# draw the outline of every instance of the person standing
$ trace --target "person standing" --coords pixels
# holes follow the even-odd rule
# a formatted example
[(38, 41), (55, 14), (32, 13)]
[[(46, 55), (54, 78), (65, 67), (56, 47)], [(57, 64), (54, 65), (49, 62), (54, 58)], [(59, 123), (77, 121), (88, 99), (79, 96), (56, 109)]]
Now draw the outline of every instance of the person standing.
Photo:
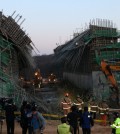
[(63, 109), (64, 114), (65, 118), (70, 111), (71, 105), (71, 102), (72, 104), (70, 97), (69, 99), (69, 94), (67, 93), (66, 92), (65, 96), (62, 101), (61, 104), (62, 109)]
[(101, 118), (102, 123), (101, 124), (101, 125), (106, 126), (107, 124), (107, 117), (109, 110), (109, 108), (105, 100), (102, 100), (101, 104), (100, 102), (98, 106), (98, 107)]
[(80, 114), (82, 114), (82, 110), (84, 102), (83, 101), (78, 94), (74, 102), (74, 105), (76, 105)]
[(7, 104), (5, 106), (5, 114), (6, 118), (7, 130), (7, 134), (14, 134), (14, 124), (15, 126), (14, 122), (15, 118), (14, 112), (17, 111), (17, 107), (13, 104), (13, 100), (11, 99), (10, 98), (7, 102)]
[(20, 109), (21, 115), (20, 125), (22, 129), (22, 134), (26, 134), (27, 132), (28, 125), (27, 114), (26, 109), (27, 101), (23, 101), (22, 105)]
[(94, 126), (94, 121), (91, 115), (88, 111), (88, 107), (84, 107), (84, 111), (80, 119), (80, 125), (82, 128), (83, 134), (91, 134), (91, 127)]
[(94, 120), (95, 118), (96, 120), (96, 114), (98, 111), (98, 105), (94, 98), (91, 98), (93, 99), (89, 102), (90, 108), (90, 112)]
[(79, 132), (79, 125), (78, 122), (80, 113), (79, 115), (78, 110), (76, 105), (74, 105), (71, 107), (71, 111), (72, 112), (68, 113), (67, 118), (67, 120), (69, 124), (73, 129), (74, 130), (74, 134), (80, 133)]
[(115, 112), (114, 113), (115, 119), (113, 124), (111, 125), (112, 129), (112, 134), (120, 134), (120, 120), (119, 113)]
[(27, 117), (27, 126), (28, 134), (32, 134), (33, 130), (32, 129), (31, 123), (32, 117), (32, 109), (30, 108), (32, 108), (30, 104), (27, 104), (26, 107), (25, 114)]
[(20, 110), (21, 112), (21, 119), (20, 124), (22, 128), (22, 134), (27, 134), (27, 130), (28, 132), (28, 134), (32, 134), (32, 130), (31, 123), (32, 115), (31, 106), (28, 102), (27, 104), (27, 101), (23, 101), (23, 103)]
[(62, 117), (61, 119), (61, 123), (63, 124), (58, 125), (57, 130), (57, 134), (74, 134), (73, 131), (72, 127), (65, 122), (67, 122), (67, 118), (66, 117)]
[(36, 107), (32, 107), (32, 114), (31, 125), (33, 129), (33, 134), (43, 134), (44, 128), (45, 130), (46, 123), (45, 118), (37, 111)]

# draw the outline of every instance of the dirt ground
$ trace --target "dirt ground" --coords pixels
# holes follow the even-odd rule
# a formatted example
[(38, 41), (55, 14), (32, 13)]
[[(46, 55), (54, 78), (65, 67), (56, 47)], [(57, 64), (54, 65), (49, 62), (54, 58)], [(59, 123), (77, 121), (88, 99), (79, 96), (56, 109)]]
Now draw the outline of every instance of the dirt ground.
[[(44, 129), (44, 134), (57, 134), (56, 129), (57, 131), (57, 125), (61, 123), (60, 122), (59, 120), (47, 120), (47, 125), (45, 131)], [(110, 126), (102, 126), (98, 124), (95, 123), (94, 127), (92, 127), (91, 131), (92, 129), (92, 134), (111, 134), (111, 130)], [(21, 134), (22, 133), (21, 130), (20, 124), (17, 122), (15, 124), (15, 134)], [(6, 124), (4, 121), (2, 128), (2, 133), (0, 133), (1, 134), (7, 134), (6, 128)], [(80, 127), (80, 132), (78, 133), (82, 134), (82, 130)]]

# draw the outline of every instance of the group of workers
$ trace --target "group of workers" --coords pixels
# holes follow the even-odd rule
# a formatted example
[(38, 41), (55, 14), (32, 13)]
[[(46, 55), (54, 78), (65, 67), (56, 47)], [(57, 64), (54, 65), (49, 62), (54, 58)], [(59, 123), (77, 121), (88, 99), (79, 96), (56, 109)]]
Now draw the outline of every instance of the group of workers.
[[(82, 116), (84, 119), (84, 112), (86, 111), (86, 107), (88, 108), (88, 112), (90, 115), (91, 119), (96, 119), (96, 114), (99, 119), (100, 116), (100, 121), (102, 126), (106, 126), (107, 124), (107, 122), (109, 114), (109, 107), (106, 101), (104, 100), (103, 99), (100, 103), (96, 103), (98, 102), (93, 98), (88, 101), (88, 104), (84, 104), (86, 103), (81, 99), (79, 95), (77, 95), (76, 99), (72, 102), (70, 98), (68, 93), (66, 93), (64, 98), (62, 99), (61, 104), (62, 109), (64, 114), (64, 116), (70, 125), (71, 123), (70, 121), (69, 123), (69, 118), (71, 114), (74, 110), (73, 111), (73, 106), (74, 106), (78, 109), (75, 111), (78, 111), (80, 116), (79, 115), (79, 120), (81, 121), (80, 117), (81, 118)], [(115, 132), (116, 133), (112, 132), (112, 134), (120, 134), (120, 122), (119, 114), (114, 113), (112, 116), (115, 116), (113, 124), (111, 126)], [(83, 131), (83, 134), (90, 134), (90, 130), (89, 128), (88, 132), (84, 133), (84, 129)], [(74, 115), (72, 119), (74, 122), (75, 118)], [(90, 124), (87, 125), (90, 127)], [(76, 131), (73, 133), (76, 134)], [(116, 132), (118, 132), (119, 130), (119, 133)]]
[(96, 120), (96, 113), (99, 113), (101, 116), (101, 120), (104, 120), (103, 124), (104, 126), (106, 125), (107, 115), (109, 111), (109, 107), (106, 102), (107, 101), (103, 100), (98, 104), (94, 98), (90, 99), (91, 100), (87, 103), (89, 104), (85, 104), (79, 95), (77, 95), (76, 99), (72, 102), (70, 98), (68, 93), (66, 93), (64, 98), (62, 99), (61, 103), (61, 107), (63, 110), (64, 116), (68, 116), (66, 115), (71, 111), (71, 107), (72, 105), (76, 105), (80, 113), (82, 113), (84, 106), (88, 105), (86, 106), (88, 106), (88, 110), (91, 114), (94, 120), (95, 118)]
[[(83, 134), (90, 134), (91, 132), (91, 127), (94, 126), (94, 119), (96, 119), (96, 115), (99, 111), (99, 113), (100, 116), (97, 117), (101, 117), (101, 125), (106, 126), (107, 124), (107, 116), (109, 113), (109, 108), (105, 100), (98, 104), (97, 103), (95, 100), (96, 99), (90, 99), (89, 104), (85, 106), (85, 102), (81, 99), (79, 95), (78, 94), (76, 98), (73, 103), (70, 98), (68, 93), (67, 93), (61, 102), (62, 110), (63, 108), (64, 115), (61, 119), (61, 123), (63, 124), (58, 125), (57, 129), (57, 133), (60, 134), (79, 134), (79, 126), (83, 127), (82, 128)], [(42, 134), (44, 129), (45, 129), (46, 123), (45, 118), (39, 113), (35, 104), (35, 103), (29, 104), (31, 103), (27, 103), (27, 101), (23, 101), (23, 103), (20, 109), (21, 114), (21, 118), (20, 123), (22, 130), (22, 134), (27, 134), (27, 130), (29, 134)], [(7, 134), (14, 134), (14, 123), (15, 117), (14, 113), (17, 109), (16, 105), (14, 104), (12, 99), (8, 99), (6, 104), (2, 103), (5, 101), (0, 101), (4, 110), (5, 110), (6, 119), (7, 129)], [(114, 119), (113, 123), (111, 123), (112, 133), (113, 134), (120, 134), (120, 120), (119, 113), (115, 112), (113, 113)]]

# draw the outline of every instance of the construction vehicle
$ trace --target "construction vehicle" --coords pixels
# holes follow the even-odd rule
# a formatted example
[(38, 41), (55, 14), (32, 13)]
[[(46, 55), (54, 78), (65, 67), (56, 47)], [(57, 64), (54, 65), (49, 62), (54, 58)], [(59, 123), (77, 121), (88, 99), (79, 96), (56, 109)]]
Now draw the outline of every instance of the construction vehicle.
[(52, 72), (48, 77), (48, 83), (52, 83), (55, 84), (57, 81), (56, 74), (55, 76)]
[(42, 77), (41, 73), (39, 69), (37, 69), (33, 74), (33, 78), (32, 78), (28, 80), (23, 77), (25, 76), (21, 76), (20, 79), (20, 84), (19, 85), (24, 88), (26, 89), (30, 88), (34, 88), (32, 89), (36, 88), (40, 88), (42, 84)]
[(114, 63), (109, 61), (110, 62), (108, 62), (104, 60), (102, 60), (101, 63), (101, 69), (110, 83), (112, 85), (110, 86), (112, 90), (115, 90), (116, 96), (117, 101), (116, 99), (116, 101), (119, 106), (119, 89), (117, 83), (117, 82), (114, 75), (113, 76), (113, 71), (120, 71), (120, 62), (115, 62), (115, 65)]
[(42, 84), (42, 78), (43, 80), (41, 73), (39, 69), (37, 69), (34, 74), (33, 83), (33, 84), (35, 87), (36, 88), (40, 88)]

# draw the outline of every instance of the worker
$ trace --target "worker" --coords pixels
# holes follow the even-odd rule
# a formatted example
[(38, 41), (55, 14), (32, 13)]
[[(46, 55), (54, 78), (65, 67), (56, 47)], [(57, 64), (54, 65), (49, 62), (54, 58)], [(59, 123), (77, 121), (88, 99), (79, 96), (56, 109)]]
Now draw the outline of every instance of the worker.
[(62, 101), (61, 104), (62, 109), (63, 109), (64, 114), (65, 118), (70, 111), (71, 106), (72, 102), (71, 104), (71, 99), (69, 98), (69, 94), (67, 93), (66, 92), (65, 96)]
[(63, 124), (58, 125), (57, 130), (57, 134), (73, 134), (73, 128), (69, 125), (65, 122), (67, 122), (67, 118), (66, 117), (62, 117), (61, 119), (61, 123)]
[(95, 98), (92, 98), (92, 100), (90, 100), (89, 104), (90, 108), (90, 112), (94, 120), (95, 118), (96, 120), (96, 114), (98, 111), (98, 105), (96, 101), (95, 102)]
[(14, 120), (15, 122), (15, 117), (14, 113), (17, 109), (16, 105), (13, 104), (13, 99), (12, 98), (8, 100), (7, 99), (7, 104), (5, 106), (5, 114), (6, 118), (7, 130), (7, 134), (14, 134), (14, 124), (15, 126)]
[(26, 109), (27, 101), (23, 101), (22, 105), (20, 109), (21, 115), (20, 125), (22, 129), (22, 134), (26, 134), (27, 133), (28, 121), (26, 115)]
[(94, 126), (94, 121), (91, 115), (88, 111), (88, 107), (84, 107), (84, 112), (83, 112), (81, 117), (80, 118), (80, 125), (82, 128), (83, 134), (90, 134), (91, 132), (91, 127)]
[(74, 105), (76, 105), (78, 109), (79, 113), (83, 114), (82, 113), (82, 108), (84, 103), (82, 99), (81, 99), (79, 95), (78, 94), (74, 102)]
[(109, 107), (106, 102), (105, 100), (101, 100), (103, 101), (99, 103), (98, 107), (101, 118), (102, 123), (101, 124), (101, 125), (106, 126), (107, 124), (106, 120), (107, 122), (107, 116), (109, 112)]
[(73, 128), (74, 134), (78, 134), (79, 132), (79, 122), (78, 124), (79, 116), (80, 116), (77, 110), (78, 110), (76, 105), (74, 105), (71, 107), (71, 111), (72, 112), (68, 113), (67, 118), (69, 125)]
[(113, 124), (111, 125), (112, 129), (112, 134), (120, 134), (120, 120), (119, 113), (118, 112), (114, 112), (113, 114), (115, 119)]

